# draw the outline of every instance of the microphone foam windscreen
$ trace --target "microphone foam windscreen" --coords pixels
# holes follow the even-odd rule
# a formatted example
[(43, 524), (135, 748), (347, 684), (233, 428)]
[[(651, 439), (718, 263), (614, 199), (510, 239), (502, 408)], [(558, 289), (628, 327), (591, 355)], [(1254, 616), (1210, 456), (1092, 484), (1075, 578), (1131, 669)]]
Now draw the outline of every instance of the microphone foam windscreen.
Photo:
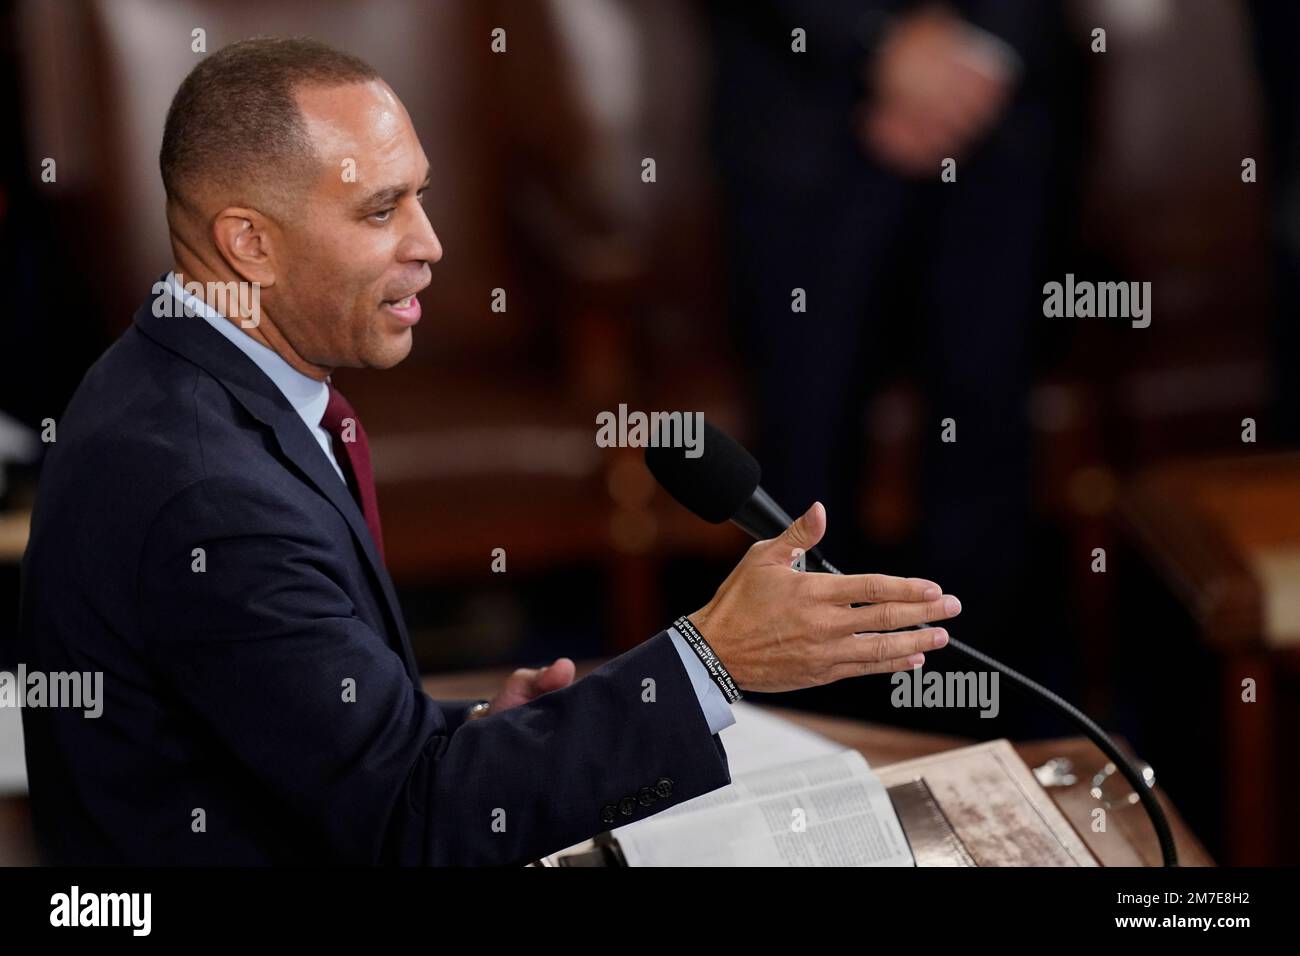
[(704, 427), (701, 456), (688, 459), (683, 448), (661, 447), (647, 447), (645, 453), (647, 467), (658, 482), (673, 498), (697, 516), (712, 523), (722, 523), (732, 518), (748, 500), (760, 483), (761, 469), (755, 458), (742, 446), (728, 435), (706, 421)]

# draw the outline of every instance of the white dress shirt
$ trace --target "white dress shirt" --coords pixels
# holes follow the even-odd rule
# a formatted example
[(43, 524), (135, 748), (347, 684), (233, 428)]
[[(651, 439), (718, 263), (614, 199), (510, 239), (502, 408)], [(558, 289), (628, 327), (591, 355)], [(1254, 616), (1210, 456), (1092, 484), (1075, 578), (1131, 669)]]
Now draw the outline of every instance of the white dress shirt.
[(199, 315), (249, 357), (275, 384), (307, 426), (341, 480), (347, 485), (343, 472), (335, 457), (330, 433), (320, 425), (329, 400), (328, 384), (310, 377), (294, 368), (276, 352), (259, 342), (228, 318), (185, 290), (175, 273), (170, 271), (166, 279), (173, 294), (187, 310), (187, 314)]

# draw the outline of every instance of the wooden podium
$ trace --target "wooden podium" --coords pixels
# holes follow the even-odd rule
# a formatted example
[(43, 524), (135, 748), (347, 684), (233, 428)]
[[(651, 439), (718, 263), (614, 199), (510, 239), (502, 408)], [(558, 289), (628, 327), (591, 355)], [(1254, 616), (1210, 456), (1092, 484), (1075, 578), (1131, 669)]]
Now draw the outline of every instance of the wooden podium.
[[(1109, 809), (1107, 833), (1092, 833), (1091, 816), (1098, 803), (1089, 793), (1093, 774), (1106, 764), (1105, 756), (1084, 736), (1014, 744), (1015, 750), (1031, 769), (1059, 756), (1072, 762), (1077, 780), (1069, 786), (1043, 788), (1102, 866), (1161, 866), (1161, 856), (1155, 834), (1143, 809), (1137, 805)], [(780, 708), (764, 708), (843, 745), (858, 750), (873, 768), (882, 768), (892, 764), (969, 745), (975, 741), (960, 737), (921, 733), (899, 728)], [(423, 686), (430, 696), (448, 698), (489, 698), (500, 687), (510, 670), (466, 672), (458, 675), (426, 678)], [(1157, 788), (1157, 796), (1168, 817), (1182, 866), (1214, 866), (1210, 856), (1185, 824), (1164, 793)], [(600, 665), (600, 660), (580, 663), (576, 671), (579, 678)]]

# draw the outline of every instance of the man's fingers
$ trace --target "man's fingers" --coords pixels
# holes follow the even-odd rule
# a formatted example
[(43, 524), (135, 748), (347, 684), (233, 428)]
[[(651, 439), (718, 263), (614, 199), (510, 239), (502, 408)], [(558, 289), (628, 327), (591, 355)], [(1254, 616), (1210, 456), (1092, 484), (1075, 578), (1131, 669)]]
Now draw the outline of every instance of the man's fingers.
[(781, 535), (774, 539), (778, 556), (783, 555), (787, 560), (792, 550), (798, 548), (806, 552), (820, 541), (826, 530), (826, 511), (820, 502), (815, 503), (801, 516), (794, 521)]
[(890, 633), (875, 633), (857, 634), (835, 640), (829, 647), (831, 654), (836, 663), (880, 663), (902, 659), (946, 646), (949, 638), (946, 630), (942, 628), (928, 628), (919, 630)]
[(572, 683), (577, 668), (572, 660), (563, 656), (551, 664), (539, 669), (529, 668), (518, 668), (506, 680), (504, 689), (529, 699), (550, 691), (560, 689)]
[(917, 603), (913, 602), (885, 602), (858, 608), (833, 608), (826, 611), (833, 633), (840, 634), (844, 633), (889, 631), (953, 617), (960, 613), (961, 604), (953, 595), (946, 595), (938, 600)]
[(855, 603), (869, 603), (874, 604), (888, 601), (919, 602), (940, 600), (942, 592), (938, 584), (927, 579), (911, 577), (907, 578), (882, 574), (855, 574), (851, 575), (822, 575), (815, 579), (820, 598), (834, 604), (847, 605)]
[(539, 671), (533, 683), (536, 694), (541, 694), (568, 686), (573, 680), (577, 668), (570, 658), (562, 657)]
[(516, 668), (506, 680), (505, 683), (508, 688), (523, 690), (531, 687), (535, 682), (540, 671), (539, 669), (527, 668)]
[(830, 683), (846, 678), (908, 670), (921, 666), (924, 662), (924, 655), (916, 655), (908, 658), (902, 658), (880, 662), (844, 662), (834, 665), (830, 671)]

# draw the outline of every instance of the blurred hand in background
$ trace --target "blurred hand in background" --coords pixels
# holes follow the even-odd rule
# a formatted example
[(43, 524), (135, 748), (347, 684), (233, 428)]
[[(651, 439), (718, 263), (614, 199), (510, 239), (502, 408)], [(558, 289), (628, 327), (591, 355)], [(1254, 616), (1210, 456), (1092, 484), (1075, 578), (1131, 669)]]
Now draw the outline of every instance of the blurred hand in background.
[(864, 149), (880, 163), (900, 175), (916, 177), (933, 175), (944, 157), (959, 157), (998, 120), (1013, 90), (1017, 69), (1014, 56), (996, 39), (940, 7), (928, 7), (900, 19), (883, 40), (867, 69), (866, 80), (872, 96), (862, 107), (859, 129)]

